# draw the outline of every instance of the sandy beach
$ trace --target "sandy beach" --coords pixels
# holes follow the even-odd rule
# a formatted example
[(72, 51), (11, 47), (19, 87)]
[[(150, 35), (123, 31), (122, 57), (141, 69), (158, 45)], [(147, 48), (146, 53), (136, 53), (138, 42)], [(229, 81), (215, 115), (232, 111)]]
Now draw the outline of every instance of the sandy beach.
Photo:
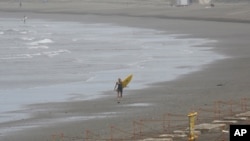
[[(154, 119), (159, 117), (166, 113), (176, 113), (186, 115), (192, 110), (207, 106), (212, 106), (215, 101), (220, 100), (238, 100), (241, 98), (249, 98), (250, 82), (249, 76), (250, 66), (250, 53), (249, 42), (250, 30), (249, 26), (250, 20), (250, 11), (248, 3), (215, 3), (215, 7), (209, 7), (209, 5), (203, 5), (195, 4), (185, 7), (174, 7), (163, 1), (152, 1), (126, 0), (118, 2), (114, 0), (100, 0), (88, 1), (72, 0), (66, 1), (52, 0), (45, 3), (41, 1), (32, 2), (23, 0), (21, 8), (18, 2), (10, 2), (0, 1), (0, 17), (23, 17), (23, 15), (33, 18), (47, 19), (61, 21), (71, 21), (95, 23), (112, 23), (124, 26), (154, 29), (166, 32), (172, 34), (189, 34), (185, 38), (190, 38), (195, 37), (209, 39), (219, 41), (212, 45), (213, 51), (225, 56), (226, 58), (203, 66), (202, 70), (181, 76), (173, 81), (156, 83), (149, 85), (146, 89), (132, 90), (125, 90), (123, 99), (121, 104), (117, 104), (115, 98), (116, 94), (111, 90), (103, 93), (106, 97), (104, 98), (86, 101), (63, 102), (29, 105), (22, 112), (31, 114), (32, 118), (22, 120), (8, 123), (0, 124), (3, 127), (18, 127), (20, 125), (26, 125), (27, 129), (18, 130), (9, 134), (0, 133), (0, 141), (43, 141), (51, 140), (51, 135), (63, 133), (67, 136), (83, 138), (86, 129), (105, 136), (109, 135), (111, 126), (115, 126), (120, 127), (125, 130), (132, 130), (133, 121), (138, 120), (143, 118)], [(197, 48), (202, 48), (202, 46), (197, 46)], [(80, 117), (73, 119), (70, 117)], [(82, 118), (86, 115), (86, 119)]]

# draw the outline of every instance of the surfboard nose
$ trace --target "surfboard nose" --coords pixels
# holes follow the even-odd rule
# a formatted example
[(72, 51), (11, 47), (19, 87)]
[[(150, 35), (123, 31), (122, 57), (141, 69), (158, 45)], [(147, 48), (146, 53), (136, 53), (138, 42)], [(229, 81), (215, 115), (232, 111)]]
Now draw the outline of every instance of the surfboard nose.
[(123, 81), (122, 79), (122, 84), (123, 88), (127, 86), (129, 84), (133, 77), (133, 74), (128, 75)]

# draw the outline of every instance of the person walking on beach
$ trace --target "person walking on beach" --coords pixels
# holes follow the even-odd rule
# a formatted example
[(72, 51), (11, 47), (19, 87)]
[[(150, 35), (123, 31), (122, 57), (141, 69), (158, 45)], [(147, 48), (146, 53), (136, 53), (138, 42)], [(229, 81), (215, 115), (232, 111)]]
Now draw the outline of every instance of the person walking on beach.
[(20, 9), (22, 6), (22, 2), (23, 1), (19, 0), (19, 5)]
[(118, 78), (118, 80), (115, 85), (114, 90), (118, 91), (117, 92), (117, 98), (119, 104), (120, 102), (121, 97), (122, 99), (123, 89), (122, 82), (121, 78)]
[(23, 23), (25, 24), (27, 19), (29, 18), (26, 16), (24, 16), (23, 19)]

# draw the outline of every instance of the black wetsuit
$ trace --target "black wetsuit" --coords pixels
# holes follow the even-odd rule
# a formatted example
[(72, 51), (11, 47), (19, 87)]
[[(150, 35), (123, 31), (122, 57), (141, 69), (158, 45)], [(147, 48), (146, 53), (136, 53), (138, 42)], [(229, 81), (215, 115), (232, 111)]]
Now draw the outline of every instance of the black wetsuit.
[(117, 86), (117, 91), (121, 94), (121, 98), (122, 96), (123, 90), (122, 83), (118, 82), (117, 81), (118, 88)]

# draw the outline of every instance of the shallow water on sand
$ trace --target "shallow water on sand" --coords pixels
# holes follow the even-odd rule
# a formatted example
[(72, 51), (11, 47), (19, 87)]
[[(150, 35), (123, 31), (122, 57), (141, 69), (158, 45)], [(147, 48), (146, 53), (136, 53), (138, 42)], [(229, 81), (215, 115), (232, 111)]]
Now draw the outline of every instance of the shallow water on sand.
[(20, 112), (12, 112), (21, 108), (21, 106), (36, 103), (54, 102), (61, 101), (98, 98), (102, 96), (100, 92), (107, 91), (112, 91), (116, 80), (119, 77), (123, 78), (130, 74), (135, 76), (127, 89), (140, 89), (151, 83), (172, 80), (181, 75), (199, 70), (203, 64), (207, 64), (224, 57), (211, 51), (213, 45), (216, 41), (207, 39), (193, 38), (178, 38), (186, 35), (170, 35), (165, 32), (149, 29), (136, 28), (120, 26), (112, 24), (86, 24), (74, 22), (60, 22), (35, 19), (28, 19), (25, 24), (21, 20), (12, 18), (0, 18), (0, 104), (0, 122), (4, 122), (27, 117), (27, 115)]

